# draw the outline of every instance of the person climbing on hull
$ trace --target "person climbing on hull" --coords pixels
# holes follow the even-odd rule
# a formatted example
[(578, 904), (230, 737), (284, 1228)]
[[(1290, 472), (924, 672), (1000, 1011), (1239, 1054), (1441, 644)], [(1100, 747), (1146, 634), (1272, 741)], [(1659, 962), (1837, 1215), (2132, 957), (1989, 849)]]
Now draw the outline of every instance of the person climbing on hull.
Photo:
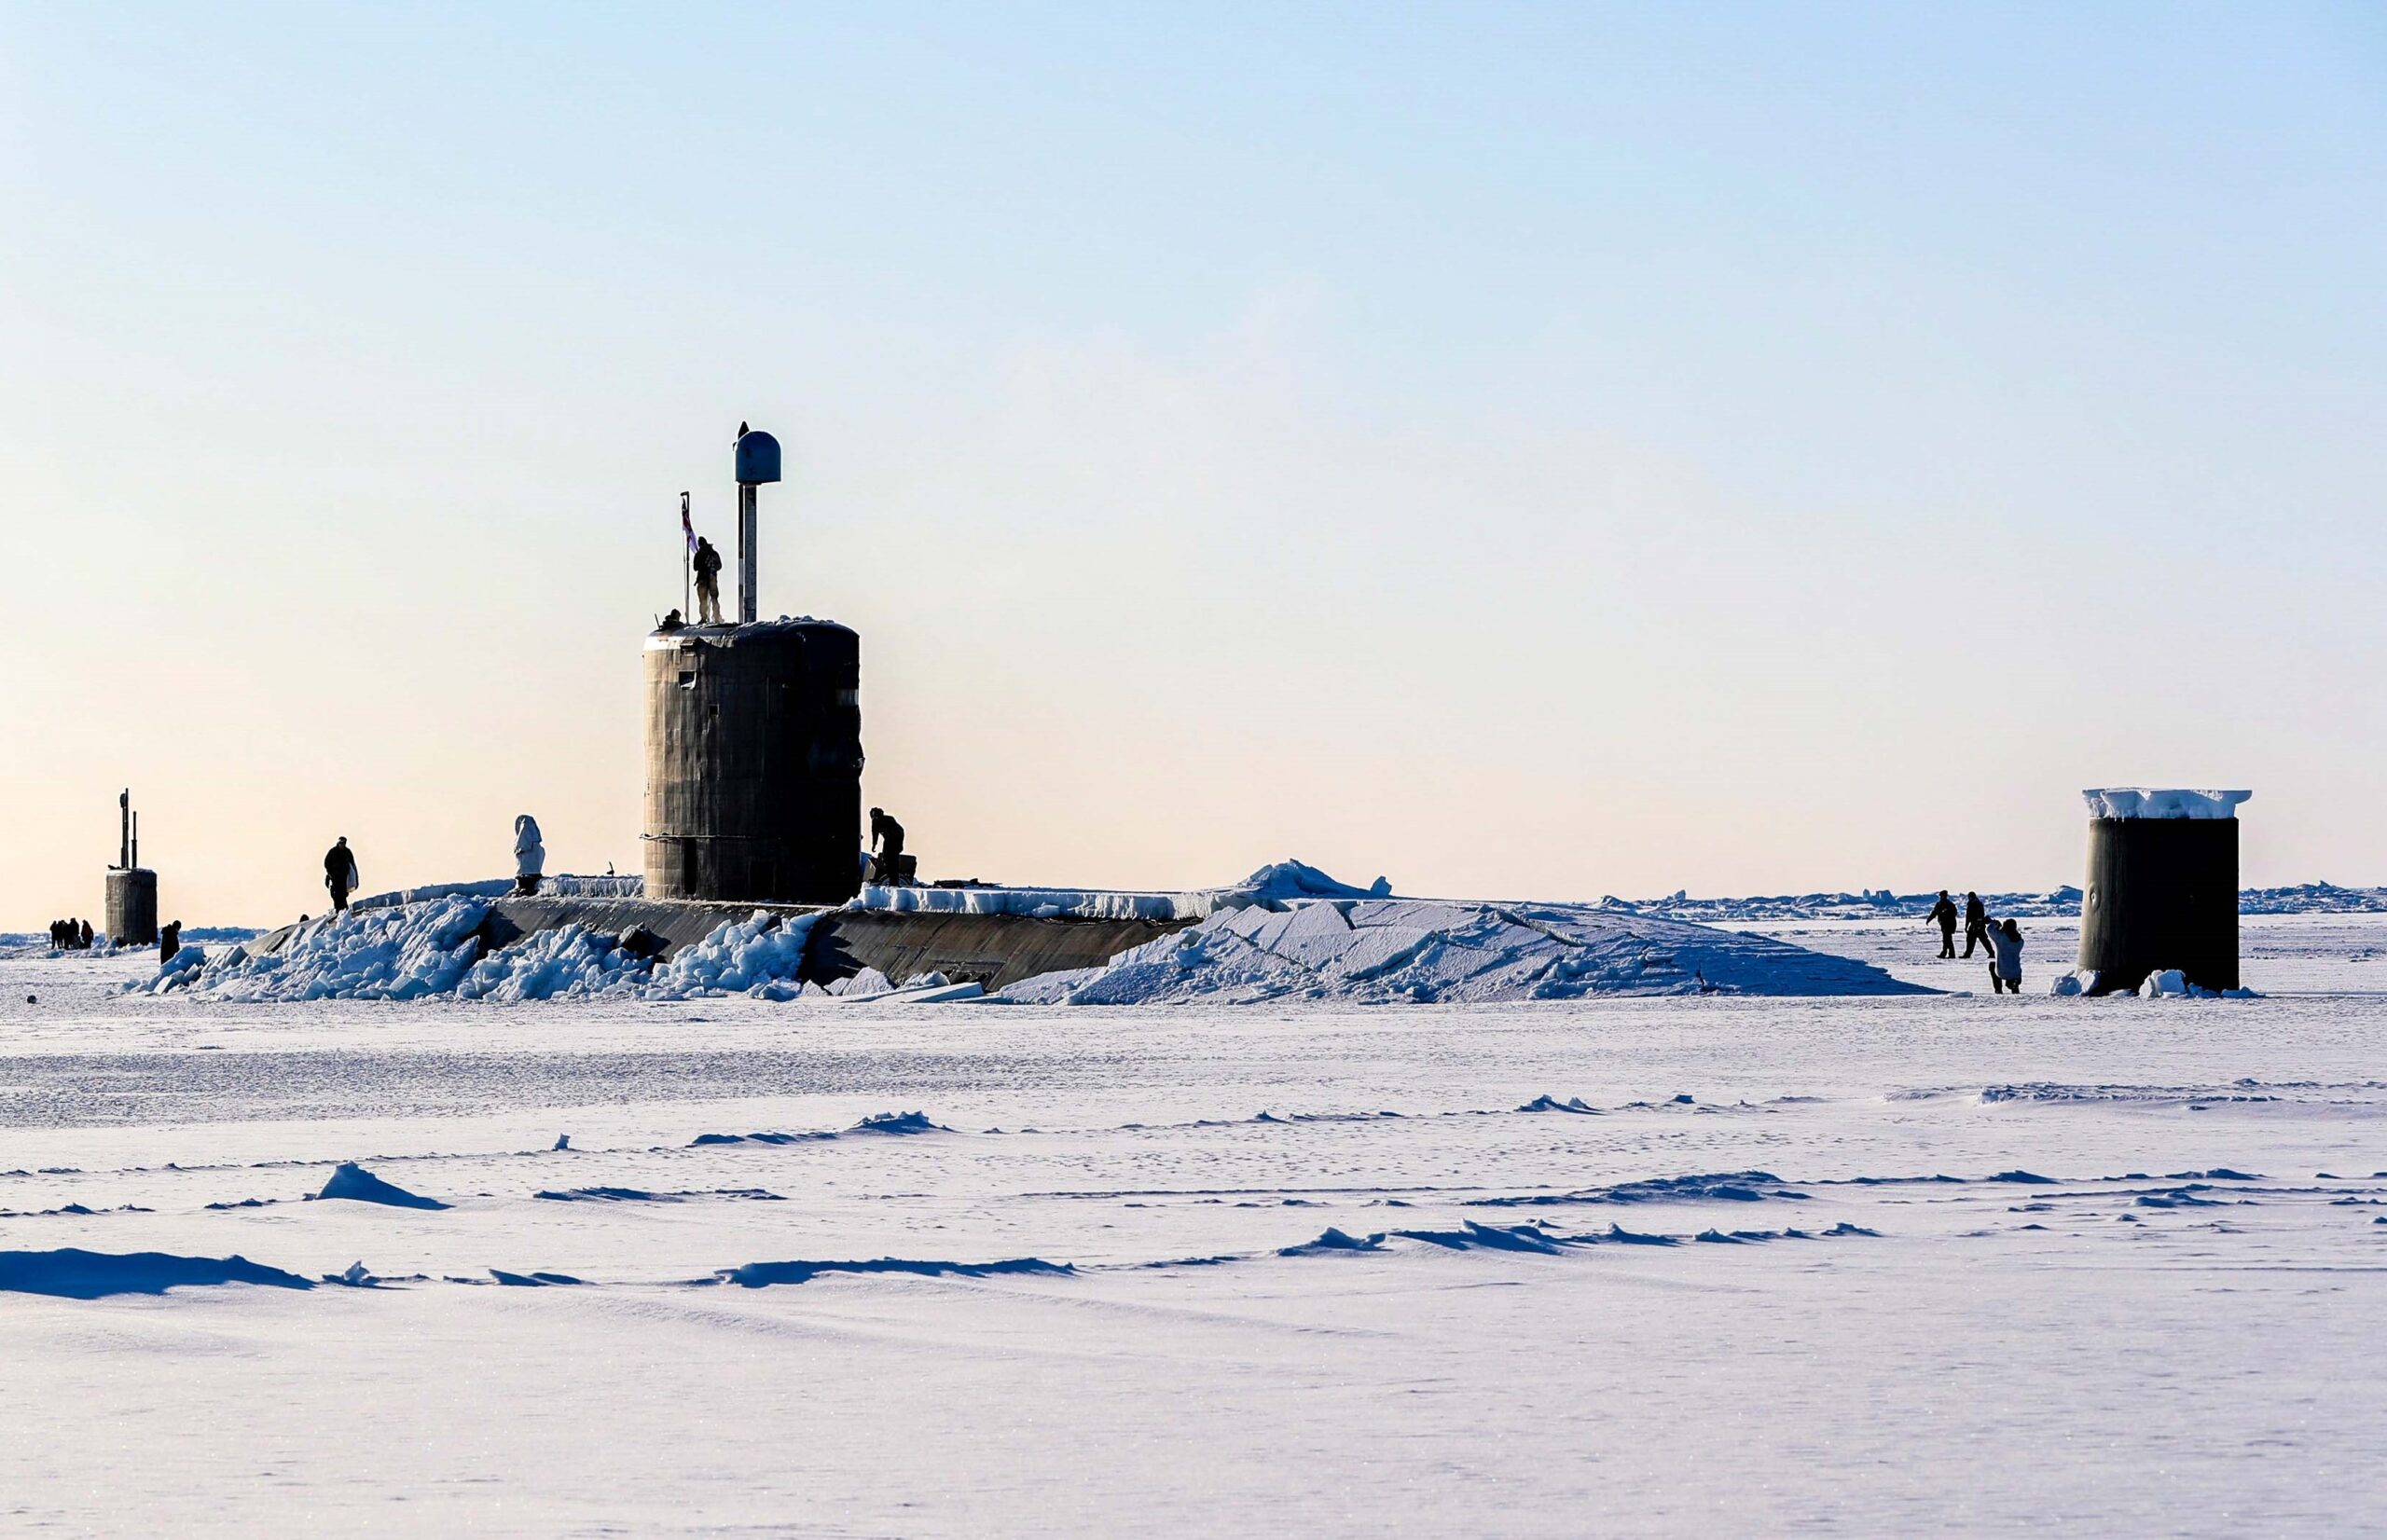
[(870, 809), (871, 849), (875, 852), (869, 880), (879, 885), (901, 885), (908, 880), (904, 859), (904, 832), (903, 825), (878, 806)]

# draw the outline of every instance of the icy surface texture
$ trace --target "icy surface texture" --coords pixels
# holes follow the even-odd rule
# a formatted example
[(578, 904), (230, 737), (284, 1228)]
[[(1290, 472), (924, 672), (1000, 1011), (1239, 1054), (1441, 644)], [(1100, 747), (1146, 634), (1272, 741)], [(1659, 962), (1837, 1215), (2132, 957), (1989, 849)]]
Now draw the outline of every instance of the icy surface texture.
[(741, 993), (780, 999), (793, 998), (813, 914), (784, 918), (759, 912), (742, 921), (725, 921), (665, 962), (646, 960), (609, 933), (573, 924), (532, 934), (513, 946), (490, 952), (479, 933), (489, 904), (476, 898), (453, 896), (421, 904), (352, 912), (303, 926), (280, 953), (253, 956), (237, 946), (213, 965), (186, 966), (179, 956), (136, 988), (156, 994), (184, 988), (215, 998), (254, 1002), (330, 999), (406, 1000), (440, 997), (514, 1002), (611, 996), (672, 1000)]

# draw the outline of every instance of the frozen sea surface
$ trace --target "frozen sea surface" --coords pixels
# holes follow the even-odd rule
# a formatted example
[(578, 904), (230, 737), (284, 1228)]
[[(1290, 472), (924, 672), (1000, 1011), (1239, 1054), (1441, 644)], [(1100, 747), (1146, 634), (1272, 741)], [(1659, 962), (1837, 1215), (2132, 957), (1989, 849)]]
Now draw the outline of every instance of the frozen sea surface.
[[(2376, 1431), (2387, 1423), (2387, 919), (2301, 915), (2245, 925), (2250, 1002), (2050, 1000), (2073, 938), (2059, 921), (2026, 922), (2031, 995), (1825, 999), (1658, 998), (1487, 1007), (1071, 1009), (657, 1002), (247, 1005), (112, 994), (140, 962), (91, 956), (0, 961), (0, 1287), (11, 1435), (0, 1443), (0, 1518), (13, 1533), (670, 1535), (1886, 1533), (2371, 1533), (2387, 1519)], [(1943, 989), (1979, 989), (1980, 964), (1939, 962), (1921, 926), (1797, 923), (1776, 932)]]

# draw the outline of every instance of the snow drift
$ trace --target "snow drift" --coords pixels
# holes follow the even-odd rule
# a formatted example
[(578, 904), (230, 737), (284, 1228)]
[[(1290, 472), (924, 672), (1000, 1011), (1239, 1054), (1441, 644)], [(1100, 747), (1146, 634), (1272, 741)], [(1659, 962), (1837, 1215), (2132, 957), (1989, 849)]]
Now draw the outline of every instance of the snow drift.
[(162, 1294), (174, 1287), (240, 1283), (298, 1289), (313, 1286), (303, 1277), (236, 1256), (216, 1258), (152, 1252), (112, 1254), (71, 1248), (42, 1251), (0, 1251), (0, 1292), (18, 1292), (87, 1300), (125, 1294)]

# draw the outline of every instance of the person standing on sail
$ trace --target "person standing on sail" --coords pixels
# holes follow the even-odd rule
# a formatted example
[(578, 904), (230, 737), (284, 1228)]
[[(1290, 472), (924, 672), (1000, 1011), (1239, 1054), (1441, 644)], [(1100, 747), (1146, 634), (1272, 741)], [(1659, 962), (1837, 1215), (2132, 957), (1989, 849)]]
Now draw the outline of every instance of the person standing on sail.
[(720, 555), (708, 539), (697, 537), (693, 562), (699, 610), (698, 625), (724, 625), (720, 608), (719, 575), (723, 564)]

